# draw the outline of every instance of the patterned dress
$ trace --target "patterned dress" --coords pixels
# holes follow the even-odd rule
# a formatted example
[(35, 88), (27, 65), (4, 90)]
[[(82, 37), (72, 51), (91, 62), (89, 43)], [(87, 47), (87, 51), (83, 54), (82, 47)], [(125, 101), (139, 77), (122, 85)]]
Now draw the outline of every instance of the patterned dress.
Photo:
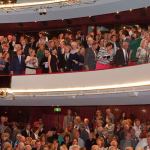
[(113, 54), (111, 55), (108, 53), (106, 49), (103, 48), (99, 50), (97, 57), (96, 70), (102, 70), (111, 68), (111, 65), (110, 64), (113, 60)]
[(138, 60), (137, 63), (139, 64), (143, 64), (148, 62), (148, 53), (147, 49), (142, 49), (144, 48), (139, 47), (137, 50), (136, 56)]

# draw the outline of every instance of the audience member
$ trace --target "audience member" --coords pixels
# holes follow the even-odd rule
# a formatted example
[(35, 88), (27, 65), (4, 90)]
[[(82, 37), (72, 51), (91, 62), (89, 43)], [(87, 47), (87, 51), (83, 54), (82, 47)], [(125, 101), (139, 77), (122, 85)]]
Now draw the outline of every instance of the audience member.
[(72, 124), (74, 120), (74, 116), (72, 114), (72, 110), (70, 109), (67, 110), (67, 115), (64, 116), (63, 123), (63, 129), (66, 130), (64, 129), (68, 128), (68, 127), (71, 122)]
[(71, 149), (75, 146), (77, 148), (89, 150), (93, 149), (94, 150), (100, 150), (98, 149), (105, 150), (130, 150), (137, 149), (135, 150), (144, 149), (149, 149), (150, 145), (150, 135), (149, 131), (150, 127), (150, 124), (146, 122), (141, 122), (139, 119), (131, 120), (131, 118), (127, 119), (129, 117), (123, 118), (125, 119), (120, 118), (117, 123), (115, 118), (119, 118), (119, 116), (114, 116), (110, 108), (107, 108), (103, 111), (107, 114), (104, 116), (102, 111), (98, 109), (95, 114), (93, 118), (94, 118), (94, 123), (87, 117), (83, 119), (79, 115), (73, 116), (72, 114), (72, 110), (70, 109), (67, 110), (67, 114), (68, 115), (64, 116), (63, 127), (49, 129), (48, 125), (46, 131), (45, 128), (46, 124), (44, 123), (42, 118), (40, 118), (31, 123), (24, 124), (24, 129), (19, 125), (22, 123), (12, 122), (12, 123), (8, 121), (8, 117), (6, 115), (1, 115), (0, 130), (1, 135), (0, 140), (0, 148), (3, 149), (8, 147), (8, 149), (13, 150), (60, 150), (58, 149), (66, 150)]
[[(93, 70), (106, 69), (125, 66), (132, 65), (141, 64), (150, 62), (150, 32), (140, 27), (130, 26), (126, 26), (119, 29), (111, 29), (106, 32), (102, 32), (99, 29), (95, 35), (94, 32), (90, 32), (86, 35), (83, 35), (82, 31), (77, 31), (75, 35), (70, 31), (58, 34), (58, 36), (52, 37), (50, 40), (47, 36), (48, 33), (44, 31), (40, 31), (37, 36), (31, 36), (24, 35), (18, 36), (11, 34), (6, 35), (8, 36), (0, 36), (0, 51), (1, 55), (0, 62), (0, 74), (7, 74), (11, 73), (18, 74), (25, 74), (48, 73), (66, 72), (75, 71)], [(32, 66), (32, 67), (28, 64), (25, 71), (23, 70), (24, 65), (23, 64), (19, 67), (18, 63), (14, 65), (14, 60), (16, 59), (17, 51), (19, 45), (22, 47), (22, 59), (27, 59), (28, 60), (31, 55), (30, 50), (35, 50), (34, 57), (37, 57), (36, 66)], [(48, 50), (50, 54), (49, 57), (49, 62), (42, 64), (41, 60), (45, 59), (45, 50)], [(12, 69), (21, 68), (23, 69), (22, 71), (13, 71)], [(44, 66), (48, 66), (48, 69), (44, 68)], [(13, 66), (17, 66), (16, 68)]]
[(29, 52), (29, 56), (26, 57), (25, 63), (26, 65), (25, 74), (36, 74), (36, 69), (38, 66), (38, 60), (36, 56), (35, 55), (35, 50), (32, 50), (32, 48)]
[(20, 75), (18, 74), (23, 74), (25, 70), (25, 58), (22, 54), (22, 46), (20, 44), (16, 44), (15, 47), (16, 51), (16, 55), (12, 58), (11, 62), (10, 67), (11, 74), (15, 74)]

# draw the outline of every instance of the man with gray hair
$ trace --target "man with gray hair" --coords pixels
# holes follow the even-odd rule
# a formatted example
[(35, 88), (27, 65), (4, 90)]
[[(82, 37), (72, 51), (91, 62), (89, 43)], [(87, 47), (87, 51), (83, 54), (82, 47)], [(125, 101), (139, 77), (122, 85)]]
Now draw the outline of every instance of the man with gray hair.
[(87, 40), (88, 48), (86, 49), (85, 58), (85, 66), (86, 70), (95, 70), (96, 66), (96, 49), (98, 46), (98, 45), (94, 40), (92, 37), (88, 37)]
[(129, 57), (128, 53), (129, 49), (129, 43), (127, 41), (123, 41), (123, 42), (120, 49), (118, 50), (117, 51), (115, 57), (115, 61), (114, 61), (116, 66), (127, 66), (128, 65)]

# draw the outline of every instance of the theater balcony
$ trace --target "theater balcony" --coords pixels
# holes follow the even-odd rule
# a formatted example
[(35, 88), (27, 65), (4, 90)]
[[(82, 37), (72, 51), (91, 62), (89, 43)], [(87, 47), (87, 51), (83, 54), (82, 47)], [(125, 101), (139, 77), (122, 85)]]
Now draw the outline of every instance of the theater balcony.
[(12, 76), (11, 81), (10, 88), (1, 88), (1, 93), (0, 104), (1, 106), (5, 105), (10, 106), (8, 105), (15, 106), (57, 106), (55, 105), (64, 106), (101, 105), (125, 105), (146, 104), (150, 104), (149, 98), (150, 96), (150, 64), (142, 64), (144, 65), (133, 66), (113, 69), (97, 71), (82, 72), (66, 73), (53, 74), (37, 75), (32, 75)]
[(32, 22), (30, 23), (42, 21), (59, 20), (69, 19), (85, 17), (101, 15), (113, 13), (126, 11), (139, 9), (140, 8), (148, 8), (149, 6), (149, 0), (136, 0), (132, 3), (131, 0), (53, 0), (49, 1), (45, 0), (41, 1), (37, 0), (32, 0), (28, 1), (24, 0), (17, 0), (17, 3), (10, 4), (4, 5), (0, 4), (0, 23), (19, 23)]

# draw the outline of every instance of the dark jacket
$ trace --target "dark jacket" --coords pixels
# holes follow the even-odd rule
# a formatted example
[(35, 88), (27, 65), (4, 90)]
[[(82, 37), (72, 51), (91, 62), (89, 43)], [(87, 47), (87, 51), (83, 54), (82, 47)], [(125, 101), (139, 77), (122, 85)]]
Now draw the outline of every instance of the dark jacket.
[[(117, 50), (115, 57), (115, 61), (114, 62), (116, 66), (127, 66), (128, 64), (128, 58), (127, 57), (125, 58), (123, 51), (123, 49), (118, 49), (120, 50)], [(127, 53), (127, 52), (126, 51), (126, 53)]]
[(25, 60), (24, 56), (21, 56), (21, 62), (19, 62), (19, 59), (17, 55), (13, 56), (13, 57), (11, 61), (10, 67), (10, 71), (13, 71), (15, 75), (16, 74), (23, 74), (25, 70)]
[(92, 48), (88, 48), (86, 49), (85, 58), (85, 66), (88, 66), (89, 70), (95, 70), (96, 66), (96, 57), (94, 51), (93, 52)]

